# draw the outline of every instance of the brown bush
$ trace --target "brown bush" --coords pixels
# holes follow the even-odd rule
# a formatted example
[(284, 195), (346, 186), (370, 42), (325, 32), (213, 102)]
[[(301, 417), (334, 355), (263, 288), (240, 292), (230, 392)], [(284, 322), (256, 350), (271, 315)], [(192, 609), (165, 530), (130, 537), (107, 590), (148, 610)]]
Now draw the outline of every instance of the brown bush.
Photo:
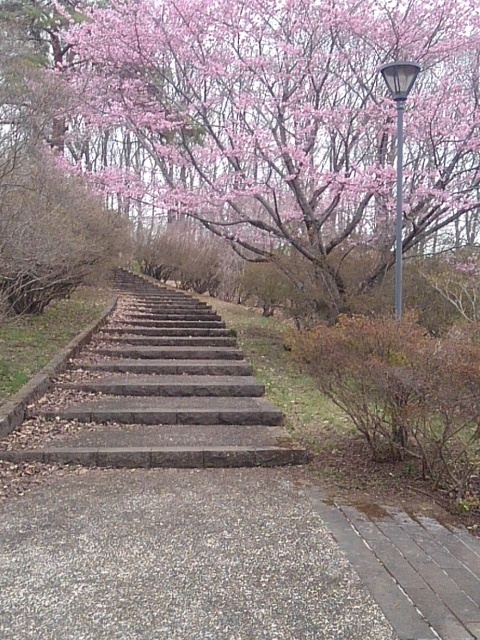
[[(276, 309), (293, 319), (297, 328), (305, 328), (323, 321), (332, 324), (337, 320), (337, 314), (326, 283), (317, 274), (313, 265), (296, 252), (275, 254), (271, 262), (247, 265), (241, 281), (242, 290), (246, 298), (265, 310), (267, 314)], [(393, 312), (395, 279), (393, 270), (387, 273), (383, 279), (370, 289), (361, 292), (359, 288), (365, 274), (373, 270), (382, 257), (379, 252), (370, 249), (353, 251), (345, 254), (338, 253), (330, 257), (331, 268), (337, 271), (345, 289), (345, 313), (378, 317)], [(420, 325), (424, 326), (432, 335), (439, 335), (447, 331), (460, 316), (453, 305), (435, 289), (425, 275), (426, 264), (431, 272), (435, 261), (418, 258), (405, 260), (403, 272), (403, 298), (405, 310), (415, 312)]]
[(317, 380), (320, 390), (350, 416), (354, 424), (367, 440), (375, 459), (413, 457), (421, 463), (424, 475), (437, 484), (452, 487), (461, 499), (467, 493), (470, 480), (479, 470), (480, 442), (478, 424), (480, 417), (480, 349), (477, 331), (457, 333), (440, 339), (429, 336), (413, 317), (408, 315), (401, 323), (393, 318), (342, 317), (335, 327), (320, 326), (298, 335), (293, 344), (294, 354)]
[(55, 124), (61, 122), (69, 105), (68, 95), (55, 75), (42, 73), (39, 67), (40, 52), (33, 42), (25, 40), (22, 26), (15, 20), (4, 21), (8, 12), (0, 17), (2, 37), (0, 42), (0, 189), (0, 314), (3, 309), (17, 313), (40, 313), (54, 299), (68, 296), (77, 285), (89, 279), (96, 280), (118, 261), (120, 251), (125, 253), (129, 232), (126, 224), (113, 212), (105, 210), (99, 197), (94, 196), (80, 179), (63, 175), (54, 162), (46, 157), (45, 146), (54, 144)]
[(0, 205), (2, 212), (0, 219), (0, 291), (9, 308), (17, 314), (40, 314), (52, 300), (66, 297), (81, 283), (97, 281), (117, 265), (128, 249), (129, 239), (129, 225), (115, 213), (104, 208), (100, 197), (93, 195), (81, 179), (63, 175), (55, 166), (41, 155), (18, 159), (7, 179), (0, 180)]
[(216, 296), (222, 291), (223, 297), (233, 300), (239, 296), (237, 274), (243, 266), (225, 243), (189, 220), (169, 224), (155, 233), (149, 234), (146, 239), (139, 238), (137, 257), (142, 272), (164, 282), (174, 280), (179, 288), (201, 294), (208, 292), (211, 296)]
[[(175, 280), (180, 287), (202, 293), (207, 291), (230, 301), (247, 301), (262, 309), (265, 316), (273, 314), (277, 309), (293, 320), (297, 328), (305, 328), (323, 321), (331, 324), (336, 322), (340, 308), (329, 287), (329, 281), (324, 276), (326, 269), (332, 278), (338, 277), (343, 287), (344, 298), (342, 307), (345, 314), (373, 316), (378, 317), (394, 311), (395, 271), (391, 269), (371, 287), (362, 289), (366, 273), (373, 272), (386, 258), (380, 250), (373, 248), (337, 249), (324, 260), (328, 264), (317, 268), (297, 251), (282, 249), (273, 250), (270, 261), (258, 263), (242, 262), (226, 243), (201, 228), (192, 221), (182, 221), (171, 224), (155, 233), (148, 232), (139, 245), (137, 256), (144, 272), (162, 281)], [(450, 274), (447, 284), (451, 285), (452, 268), (445, 259), (406, 255), (403, 266), (403, 301), (405, 310), (415, 312), (419, 323), (432, 335), (439, 336), (445, 333), (462, 315), (454, 301), (450, 300), (441, 284), (446, 274)], [(478, 283), (470, 276), (471, 295), (477, 298)], [(463, 274), (454, 271), (460, 279)]]
[[(414, 312), (420, 325), (424, 326), (432, 335), (440, 335), (447, 331), (461, 317), (454, 306), (433, 286), (431, 281), (426, 277), (427, 273), (443, 273), (444, 260), (428, 258), (406, 256), (403, 265), (403, 306), (405, 310)], [(355, 315), (381, 316), (394, 312), (395, 288), (395, 269), (391, 269), (371, 289), (360, 291), (358, 287), (365, 273), (372, 271), (378, 263), (382, 261), (382, 255), (373, 249), (353, 251), (343, 258), (338, 267), (348, 293), (348, 311)], [(340, 263), (338, 256), (336, 261)]]
[(264, 316), (272, 315), (276, 309), (281, 310), (283, 314), (293, 320), (297, 328), (304, 328), (323, 320), (330, 322), (337, 316), (325, 282), (317, 277), (314, 266), (297, 252), (286, 253), (278, 252), (272, 256), (272, 260), (263, 263), (249, 264), (245, 267), (240, 283), (241, 289), (244, 297), (263, 310)]
[(281, 271), (272, 263), (267, 262), (265, 263), (247, 263), (243, 271), (240, 283), (241, 290), (245, 299), (253, 302), (256, 306), (261, 308), (265, 317), (273, 316), (276, 309), (281, 309), (286, 310), (288, 300), (291, 294), (292, 285)]
[(480, 255), (477, 247), (466, 247), (449, 253), (447, 257), (432, 259), (423, 265), (422, 274), (433, 290), (461, 319), (469, 322), (476, 323), (480, 321)]

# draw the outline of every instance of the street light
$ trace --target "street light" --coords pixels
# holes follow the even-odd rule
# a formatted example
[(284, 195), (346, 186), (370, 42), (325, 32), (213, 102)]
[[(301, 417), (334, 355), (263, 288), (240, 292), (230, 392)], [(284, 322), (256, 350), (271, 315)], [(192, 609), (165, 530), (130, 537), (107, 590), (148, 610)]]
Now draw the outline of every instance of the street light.
[(395, 279), (395, 308), (397, 320), (401, 320), (402, 316), (402, 242), (403, 220), (403, 114), (405, 102), (421, 69), (418, 64), (409, 62), (394, 62), (381, 66), (380, 72), (397, 105), (397, 197), (396, 220), (396, 256)]

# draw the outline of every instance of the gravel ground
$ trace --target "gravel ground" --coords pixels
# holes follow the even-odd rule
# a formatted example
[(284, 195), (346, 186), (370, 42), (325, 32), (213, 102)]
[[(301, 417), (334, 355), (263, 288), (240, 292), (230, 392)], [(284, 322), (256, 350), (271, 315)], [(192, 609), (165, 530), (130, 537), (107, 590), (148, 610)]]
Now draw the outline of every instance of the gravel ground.
[(264, 640), (396, 640), (396, 635), (323, 525), (302, 487), (301, 473), (294, 470), (239, 470), (200, 471), (178, 470), (97, 470), (51, 478), (44, 486), (0, 508), (0, 593), (0, 637), (10, 640), (164, 640)]
[[(68, 366), (72, 366), (82, 368), (86, 365), (99, 363), (100, 362), (106, 362), (119, 359), (117, 357), (102, 355), (97, 353), (93, 350), (89, 350), (85, 349), (80, 352), (75, 361), (71, 361)], [(112, 346), (110, 343), (108, 346)]]
[(92, 401), (100, 397), (105, 398), (112, 398), (115, 396), (109, 396), (99, 393), (95, 393), (74, 389), (70, 389), (58, 387), (54, 387), (52, 390), (43, 396), (37, 401), (27, 406), (27, 416), (35, 416), (40, 412), (47, 410), (59, 409), (64, 409), (72, 404), (83, 402)]
[[(53, 384), (62, 383), (77, 383), (87, 381), (103, 379), (107, 379), (115, 375), (107, 372), (86, 370), (81, 368), (77, 369), (71, 369), (59, 375), (53, 380)], [(140, 376), (140, 374), (128, 374), (129, 378), (137, 375)]]
[(82, 474), (86, 472), (86, 469), (78, 466), (62, 467), (58, 465), (51, 464), (31, 463), (24, 463), (16, 464), (0, 460), (0, 503), (5, 500), (18, 496), (24, 496), (26, 492), (38, 487), (45, 482), (54, 478), (58, 479), (64, 477), (68, 474)]

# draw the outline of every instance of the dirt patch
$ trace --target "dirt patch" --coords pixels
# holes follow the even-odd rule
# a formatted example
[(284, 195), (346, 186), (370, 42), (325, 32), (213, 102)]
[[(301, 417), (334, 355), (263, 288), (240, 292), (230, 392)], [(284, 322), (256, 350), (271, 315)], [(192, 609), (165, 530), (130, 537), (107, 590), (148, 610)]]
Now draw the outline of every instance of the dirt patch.
[(362, 503), (358, 505), (358, 510), (360, 511), (370, 519), (373, 520), (380, 520), (389, 517), (389, 513), (385, 509), (379, 505), (374, 503)]

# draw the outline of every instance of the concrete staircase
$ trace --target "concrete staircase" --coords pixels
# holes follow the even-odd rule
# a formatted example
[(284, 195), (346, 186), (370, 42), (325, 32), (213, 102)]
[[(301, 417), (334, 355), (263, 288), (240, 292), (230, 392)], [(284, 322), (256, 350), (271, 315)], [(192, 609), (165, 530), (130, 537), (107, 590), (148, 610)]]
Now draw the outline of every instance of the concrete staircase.
[(38, 411), (36, 415), (47, 421), (85, 423), (85, 428), (58, 436), (46, 446), (28, 450), (5, 452), (10, 459), (31, 459), (54, 462), (123, 467), (217, 467), (301, 464), (307, 461), (306, 450), (294, 445), (282, 425), (283, 414), (264, 398), (264, 388), (252, 375), (252, 370), (219, 316), (205, 304), (181, 292), (148, 282), (142, 278), (124, 271), (117, 273), (115, 286), (125, 311), (120, 322), (113, 317), (98, 336), (99, 346), (86, 357), (81, 355), (71, 366), (72, 372), (83, 372), (78, 381), (57, 382), (56, 390), (69, 392), (69, 404)]

